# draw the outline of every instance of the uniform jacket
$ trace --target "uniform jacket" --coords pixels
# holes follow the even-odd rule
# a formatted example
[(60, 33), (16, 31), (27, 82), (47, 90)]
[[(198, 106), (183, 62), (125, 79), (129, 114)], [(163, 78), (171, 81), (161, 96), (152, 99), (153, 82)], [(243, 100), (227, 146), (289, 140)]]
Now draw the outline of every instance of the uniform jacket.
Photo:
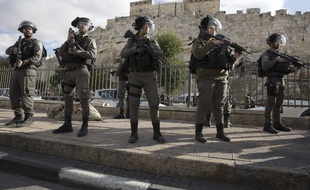
[[(214, 39), (207, 39), (202, 37), (200, 33), (198, 39), (193, 41), (192, 50), (193, 55), (199, 60), (205, 59), (205, 58), (209, 52), (213, 50), (217, 46), (211, 41)], [(227, 70), (220, 68), (214, 68), (206, 69), (198, 66), (197, 70), (196, 68), (197, 81), (207, 79), (223, 80), (227, 79), (229, 73), (228, 70)]]
[[(41, 61), (43, 49), (43, 47), (42, 43), (38, 40), (34, 38), (27, 39), (23, 38), (22, 40), (21, 47), (22, 54), (21, 59), (23, 62), (23, 66), (21, 67), (26, 67), (30, 65), (33, 65), (38, 62)], [(15, 43), (15, 44), (6, 49), (5, 53), (8, 55), (12, 55), (14, 47), (18, 47), (18, 42)]]
[[(129, 60), (129, 65), (132, 65), (131, 61), (132, 62), (134, 62), (134, 60), (137, 60), (133, 57), (137, 57), (136, 58), (139, 56), (139, 53), (137, 45), (138, 45), (137, 40), (130, 38), (129, 38), (125, 46), (122, 50), (120, 54), (121, 57), (126, 59), (127, 57)], [(153, 56), (151, 55), (150, 50), (151, 48), (154, 52), (155, 55), (159, 57), (163, 57), (163, 54), (156, 40), (151, 40), (147, 38), (146, 40), (149, 41), (149, 44), (146, 49), (147, 49), (147, 52), (150, 56), (150, 60), (155, 68), (154, 69), (156, 68), (156, 64), (159, 64), (157, 63), (153, 63), (159, 60), (155, 60)]]
[[(72, 60), (73, 63), (75, 59), (76, 60), (82, 60), (86, 61), (87, 59), (94, 60), (96, 59), (97, 55), (97, 46), (95, 40), (91, 37), (86, 34), (82, 36), (77, 36), (75, 40), (77, 41), (79, 46), (77, 48), (76, 54), (72, 55), (68, 55), (73, 57), (68, 60)], [(63, 60), (67, 58), (63, 57), (65, 56), (68, 54), (69, 44), (67, 41), (64, 43), (63, 43), (59, 50), (59, 55), (62, 56), (62, 58)], [(72, 61), (67, 61), (70, 62)]]
[(281, 62), (277, 61), (277, 59), (268, 52), (270, 51), (266, 50), (262, 55), (262, 60), (261, 58), (262, 63), (262, 67), (265, 72), (266, 70), (266, 75), (269, 76), (278, 76), (282, 77), (286, 74), (288, 74), (290, 73), (289, 68), (289, 63), (287, 62)]

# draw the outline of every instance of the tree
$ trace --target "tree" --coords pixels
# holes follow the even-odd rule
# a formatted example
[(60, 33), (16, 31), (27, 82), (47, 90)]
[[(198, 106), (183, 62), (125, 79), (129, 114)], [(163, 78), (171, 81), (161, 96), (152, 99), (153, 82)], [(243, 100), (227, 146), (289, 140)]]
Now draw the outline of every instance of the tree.
[(11, 66), (8, 60), (7, 61), (7, 57), (3, 56), (0, 56), (0, 68), (5, 67), (6, 68), (10, 68)]
[(155, 37), (160, 47), (164, 53), (164, 59), (167, 64), (163, 63), (160, 78), (160, 86), (164, 88), (165, 92), (168, 93), (168, 98), (175, 90), (181, 90), (185, 89), (188, 76), (188, 69), (183, 68), (185, 67), (176, 68), (177, 65), (182, 65), (182, 66), (186, 64), (184, 60), (182, 60), (180, 55), (183, 51), (182, 46), (183, 48), (182, 38), (176, 35), (174, 31), (170, 30), (166, 30), (161, 32)]

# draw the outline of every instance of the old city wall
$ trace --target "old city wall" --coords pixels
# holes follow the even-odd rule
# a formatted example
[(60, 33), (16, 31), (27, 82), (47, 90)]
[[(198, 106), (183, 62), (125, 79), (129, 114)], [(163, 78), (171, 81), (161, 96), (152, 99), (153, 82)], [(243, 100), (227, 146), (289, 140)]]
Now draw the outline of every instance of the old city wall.
[(155, 22), (156, 26), (155, 33), (169, 29), (174, 30), (176, 34), (182, 37), (184, 42), (184, 51), (183, 55), (184, 60), (189, 60), (190, 48), (188, 45), (198, 34), (198, 26), (202, 18), (209, 14), (219, 19), (223, 25), (223, 29), (220, 33), (224, 34), (234, 41), (243, 46), (248, 46), (253, 55), (249, 56), (251, 60), (256, 60), (261, 53), (267, 48), (266, 39), (269, 35), (275, 32), (280, 33), (285, 35), (287, 39), (287, 44), (283, 50), (290, 55), (294, 55), (301, 56), (304, 62), (310, 62), (310, 49), (308, 45), (310, 41), (310, 12), (302, 13), (298, 11), (293, 15), (287, 14), (287, 10), (277, 10), (274, 16), (271, 12), (261, 13), (259, 8), (248, 8), (245, 13), (237, 10), (235, 14), (228, 14), (224, 11), (219, 11), (220, 4), (220, 0), (184, 0), (180, 2), (160, 4), (155, 4), (150, 0), (135, 2), (130, 3), (130, 15), (127, 17), (117, 17), (113, 19), (109, 19), (105, 28), (98, 27), (90, 34), (96, 38), (98, 46), (98, 55), (97, 64), (102, 65), (118, 64), (120, 59), (119, 55), (127, 40), (123, 36), (127, 29), (133, 30), (132, 24), (138, 15), (145, 15), (151, 18)]

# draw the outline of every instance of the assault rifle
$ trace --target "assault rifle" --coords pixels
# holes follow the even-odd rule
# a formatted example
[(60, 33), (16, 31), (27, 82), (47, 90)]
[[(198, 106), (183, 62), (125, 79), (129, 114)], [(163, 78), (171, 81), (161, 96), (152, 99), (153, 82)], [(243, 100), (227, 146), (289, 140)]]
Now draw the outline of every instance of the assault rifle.
[(62, 61), (62, 58), (59, 54), (60, 47), (53, 49), (59, 64), (59, 65), (63, 67), (64, 65)]
[(234, 51), (240, 54), (243, 52), (245, 52), (249, 54), (253, 54), (252, 53), (248, 51), (243, 47), (234, 42), (233, 42), (227, 37), (223, 35), (219, 34), (218, 34), (215, 36), (201, 29), (201, 31), (203, 31), (205, 36), (209, 37), (207, 38), (212, 38), (223, 41), (229, 46), (234, 49)]
[(304, 65), (301, 61), (300, 58), (294, 57), (283, 53), (281, 54), (277, 52), (273, 51), (269, 49), (268, 51), (275, 57), (279, 57), (283, 58), (288, 62), (292, 63), (294, 66), (299, 68), (303, 67), (309, 69), (309, 68)]
[(15, 68), (18, 68), (18, 66), (20, 59), (22, 55), (21, 46), (22, 40), (22, 36), (19, 36), (18, 41), (18, 50), (16, 54)]
[[(169, 64), (162, 58), (162, 57), (157, 54), (155, 49), (154, 48), (154, 47), (149, 44), (147, 44), (148, 45), (147, 47), (148, 51), (155, 60), (159, 60), (161, 62), (167, 65)], [(137, 43), (138, 47), (142, 47), (146, 45), (145, 43), (144, 45), (144, 42), (137, 37), (131, 30), (127, 30), (124, 36), (126, 38), (130, 37), (131, 38), (137, 41)]]
[[(69, 48), (71, 48), (75, 47), (78, 43), (76, 42), (74, 37), (71, 37), (70, 41), (69, 42)], [(70, 34), (75, 36), (74, 30), (71, 28), (69, 28), (69, 32)]]

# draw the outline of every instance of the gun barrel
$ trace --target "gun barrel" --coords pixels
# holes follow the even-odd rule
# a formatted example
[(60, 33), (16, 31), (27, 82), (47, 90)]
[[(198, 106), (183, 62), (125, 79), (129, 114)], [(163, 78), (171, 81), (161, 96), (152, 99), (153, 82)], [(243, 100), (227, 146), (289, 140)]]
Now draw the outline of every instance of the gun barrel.
[(22, 36), (19, 36), (18, 41), (18, 51), (16, 55), (16, 58), (15, 67), (18, 68), (19, 61), (20, 59), (22, 54), (21, 47)]
[(227, 46), (229, 46), (235, 49), (235, 51), (241, 53), (241, 52), (245, 52), (249, 54), (253, 54), (252, 53), (248, 51), (243, 47), (239, 45), (238, 44), (231, 41), (230, 39), (223, 35), (219, 34), (215, 36), (201, 29), (201, 31), (203, 31), (206, 36), (210, 38), (215, 38), (215, 39), (223, 41), (229, 45)]
[(300, 60), (292, 56), (285, 54), (281, 54), (271, 50), (269, 50), (270, 52), (276, 56), (277, 56), (281, 57), (285, 59), (289, 62), (290, 62), (295, 66), (301, 68), (299, 67), (303, 67), (307, 68)]

